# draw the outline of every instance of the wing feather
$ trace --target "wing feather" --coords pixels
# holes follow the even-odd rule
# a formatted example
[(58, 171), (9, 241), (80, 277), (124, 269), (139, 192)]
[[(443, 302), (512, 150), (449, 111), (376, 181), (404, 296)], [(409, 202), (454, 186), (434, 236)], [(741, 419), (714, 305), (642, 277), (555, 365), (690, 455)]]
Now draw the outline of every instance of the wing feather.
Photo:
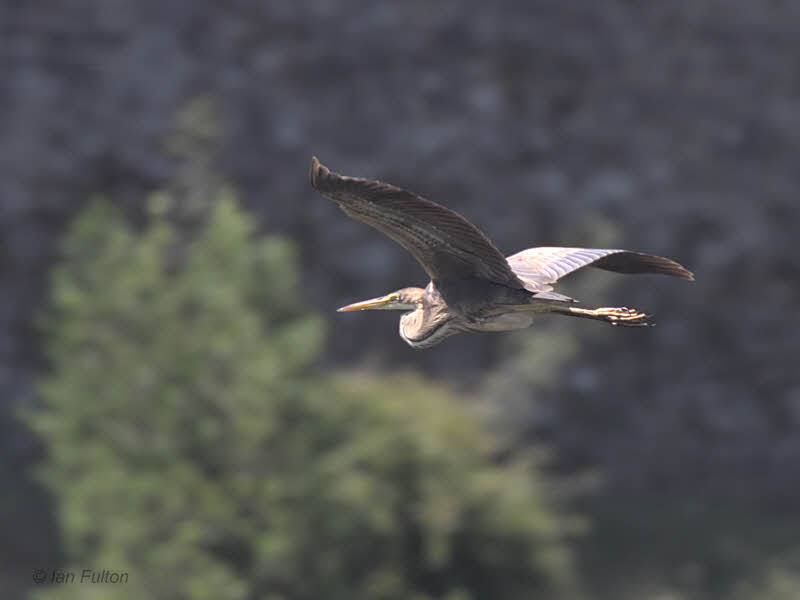
[(668, 275), (690, 280), (694, 279), (693, 274), (675, 261), (662, 257), (648, 254), (617, 249), (601, 249), (546, 247), (539, 247), (524, 250), (508, 257), (507, 261), (516, 275), (521, 279), (527, 290), (534, 292), (547, 292), (553, 290), (552, 285), (565, 276), (579, 269), (588, 266), (621, 273), (635, 274), (642, 273), (654, 273)]
[(314, 157), (311, 164), (310, 175), (311, 184), (316, 190), (337, 203), (347, 215), (380, 231), (395, 241), (406, 250), (421, 264), (432, 280), (441, 281), (475, 277), (516, 288), (523, 287), (504, 257), (482, 232), (456, 212), (402, 189), (379, 181), (342, 176), (329, 170)]

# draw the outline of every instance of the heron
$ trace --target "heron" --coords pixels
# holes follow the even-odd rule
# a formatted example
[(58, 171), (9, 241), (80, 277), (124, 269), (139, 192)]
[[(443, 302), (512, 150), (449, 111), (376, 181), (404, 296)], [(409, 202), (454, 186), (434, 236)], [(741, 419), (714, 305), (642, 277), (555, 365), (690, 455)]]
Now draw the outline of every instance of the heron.
[(311, 185), (324, 196), (335, 202), (345, 214), (382, 232), (401, 246), (423, 267), (430, 280), (425, 288), (407, 287), (382, 296), (339, 307), (338, 312), (373, 310), (403, 310), (399, 325), (400, 337), (414, 349), (429, 348), (458, 333), (507, 331), (530, 327), (537, 315), (553, 314), (597, 320), (616, 326), (651, 326), (650, 315), (625, 307), (582, 308), (574, 306), (577, 300), (554, 291), (554, 284), (563, 277), (586, 266), (624, 274), (654, 273), (694, 281), (693, 273), (671, 259), (635, 251), (570, 247), (533, 247), (505, 258), (486, 235), (457, 212), (398, 187), (376, 180), (345, 176), (333, 172), (313, 156), (310, 171)]

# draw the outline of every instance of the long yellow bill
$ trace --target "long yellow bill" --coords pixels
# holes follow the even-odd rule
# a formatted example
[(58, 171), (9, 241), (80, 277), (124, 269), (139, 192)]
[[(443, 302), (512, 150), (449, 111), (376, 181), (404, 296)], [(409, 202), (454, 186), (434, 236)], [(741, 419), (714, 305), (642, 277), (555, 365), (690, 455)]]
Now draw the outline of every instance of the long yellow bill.
[(337, 312), (345, 312), (367, 310), (384, 309), (390, 303), (390, 296), (384, 296), (347, 305), (338, 309)]

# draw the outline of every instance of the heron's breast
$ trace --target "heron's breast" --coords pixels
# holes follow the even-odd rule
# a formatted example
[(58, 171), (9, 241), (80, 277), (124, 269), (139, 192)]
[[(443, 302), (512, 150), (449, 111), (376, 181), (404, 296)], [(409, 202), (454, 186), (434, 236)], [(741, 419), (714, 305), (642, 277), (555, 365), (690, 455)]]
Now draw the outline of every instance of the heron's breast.
[(466, 329), (457, 327), (450, 321), (444, 321), (428, 329), (422, 331), (416, 330), (406, 321), (401, 318), (399, 332), (402, 339), (411, 346), (416, 349), (424, 349), (438, 344), (446, 338), (466, 330)]

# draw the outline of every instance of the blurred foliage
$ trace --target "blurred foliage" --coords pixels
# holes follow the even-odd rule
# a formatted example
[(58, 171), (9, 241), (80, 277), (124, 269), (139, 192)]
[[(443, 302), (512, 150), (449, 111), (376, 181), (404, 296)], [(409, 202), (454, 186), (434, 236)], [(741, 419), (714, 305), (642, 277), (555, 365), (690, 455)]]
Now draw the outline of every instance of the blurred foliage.
[(479, 428), (466, 406), (447, 390), (408, 374), (380, 377), (363, 373), (333, 374), (322, 372), (313, 365), (323, 342), (323, 322), (298, 305), (297, 273), (291, 245), (278, 238), (255, 239), (252, 224), (226, 188), (218, 187), (204, 225), (186, 240), (168, 216), (176, 198), (164, 193), (151, 197), (148, 224), (137, 233), (108, 202), (96, 198), (71, 227), (52, 277), (51, 307), (42, 322), (51, 372), (39, 385), (43, 405), (25, 416), (48, 446), (40, 475), (56, 497), (68, 558), (65, 570), (112, 569), (130, 573), (127, 585), (57, 585), (35, 589), (36, 598), (113, 598), (417, 599), (528, 598), (569, 586), (573, 575), (563, 541), (571, 522), (547, 509), (536, 474), (526, 459), (499, 462), (497, 442)]
[(218, 103), (212, 95), (198, 95), (189, 101), (176, 112), (173, 132), (164, 141), (164, 150), (175, 159), (175, 173), (168, 183), (168, 193), (161, 198), (162, 209), (168, 212), (170, 221), (176, 224), (181, 235), (185, 236), (202, 227), (206, 221), (208, 209), (213, 203), (218, 187), (219, 176), (217, 166), (224, 136)]

